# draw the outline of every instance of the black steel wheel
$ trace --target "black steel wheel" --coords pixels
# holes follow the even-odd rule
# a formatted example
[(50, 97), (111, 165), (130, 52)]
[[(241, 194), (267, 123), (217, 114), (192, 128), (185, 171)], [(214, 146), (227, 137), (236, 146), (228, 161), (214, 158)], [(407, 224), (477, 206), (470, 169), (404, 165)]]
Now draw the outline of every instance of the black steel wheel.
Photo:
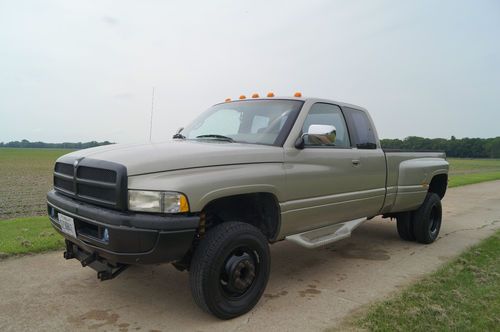
[(426, 197), (423, 203), (412, 215), (413, 231), (417, 242), (428, 244), (433, 242), (438, 238), (442, 220), (442, 212), (441, 199), (437, 194), (429, 192)]
[(200, 242), (194, 253), (190, 267), (190, 284), (193, 297), (196, 303), (203, 309), (221, 319), (229, 319), (244, 314), (253, 308), (259, 300), (267, 284), (270, 270), (270, 257), (267, 239), (260, 230), (249, 224), (238, 222), (226, 222), (218, 225), (211, 229)]

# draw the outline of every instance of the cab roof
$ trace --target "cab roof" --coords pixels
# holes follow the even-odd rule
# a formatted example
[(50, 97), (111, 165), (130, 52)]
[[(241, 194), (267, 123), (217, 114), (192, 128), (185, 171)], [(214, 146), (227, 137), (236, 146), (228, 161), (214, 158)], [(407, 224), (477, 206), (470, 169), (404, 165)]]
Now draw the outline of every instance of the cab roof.
[(362, 110), (366, 112), (367, 110), (360, 106), (353, 104), (338, 101), (334, 100), (321, 98), (311, 97), (305, 97), (283, 96), (275, 96), (271, 97), (248, 98), (242, 99), (236, 99), (228, 101), (225, 101), (215, 104), (216, 105), (227, 103), (238, 102), (243, 102), (255, 100), (294, 100), (312, 103), (322, 102), (323, 103), (329, 103), (337, 105), (343, 107), (348, 107), (357, 109)]

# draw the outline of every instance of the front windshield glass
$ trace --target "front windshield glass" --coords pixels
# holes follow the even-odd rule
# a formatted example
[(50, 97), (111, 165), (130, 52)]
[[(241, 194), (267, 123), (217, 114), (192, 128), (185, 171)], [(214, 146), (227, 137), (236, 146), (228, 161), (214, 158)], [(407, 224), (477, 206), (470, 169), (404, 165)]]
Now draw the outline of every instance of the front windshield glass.
[(247, 100), (224, 103), (216, 105), (212, 107), (202, 114), (184, 129), (180, 132), (186, 139), (223, 140), (232, 142), (274, 145), (282, 145), (303, 103), (302, 101), (292, 100), (277, 100)]

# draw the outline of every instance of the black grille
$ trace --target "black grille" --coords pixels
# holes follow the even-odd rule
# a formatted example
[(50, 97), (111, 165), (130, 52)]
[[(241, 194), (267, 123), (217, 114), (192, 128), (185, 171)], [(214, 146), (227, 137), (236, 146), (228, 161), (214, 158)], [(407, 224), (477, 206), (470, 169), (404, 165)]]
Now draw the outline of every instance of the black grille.
[(74, 190), (74, 184), (72, 180), (68, 180), (56, 177), (54, 177), (54, 186), (58, 188), (62, 189), (69, 192), (73, 192)]
[(110, 202), (108, 203), (113, 203), (115, 200), (115, 189), (113, 188), (104, 188), (93, 186), (95, 185), (78, 184), (78, 195), (90, 198), (97, 198), (103, 201)]
[(55, 172), (68, 175), (73, 176), (73, 173), (74, 169), (73, 165), (69, 164), (60, 163), (56, 163), (55, 168)]
[(76, 199), (108, 207), (122, 210), (126, 209), (127, 189), (127, 179), (126, 168), (122, 165), (116, 163), (86, 158), (80, 160), (76, 167), (74, 165), (75, 160), (68, 159), (57, 163), (56, 162), (54, 176), (54, 188), (61, 193)]
[(101, 169), (90, 167), (78, 167), (77, 175), (78, 177), (79, 178), (92, 180), (105, 182), (110, 183), (115, 183), (116, 181), (116, 172), (108, 169)]

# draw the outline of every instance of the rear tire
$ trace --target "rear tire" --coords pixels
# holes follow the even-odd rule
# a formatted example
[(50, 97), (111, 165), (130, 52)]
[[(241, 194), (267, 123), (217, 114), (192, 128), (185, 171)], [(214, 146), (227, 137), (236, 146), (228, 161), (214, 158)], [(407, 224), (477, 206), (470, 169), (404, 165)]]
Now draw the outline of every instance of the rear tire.
[(397, 230), (400, 237), (402, 239), (406, 241), (415, 241), (415, 237), (413, 229), (412, 212), (403, 212), (398, 214), (396, 218), (397, 222)]
[(438, 238), (442, 220), (442, 212), (441, 199), (437, 194), (429, 192), (426, 197), (423, 203), (412, 215), (413, 231), (417, 242), (428, 244), (433, 242)]
[(238, 222), (227, 222), (218, 225), (211, 229), (200, 242), (194, 253), (190, 267), (190, 284), (193, 297), (196, 303), (205, 311), (212, 314), (221, 319), (229, 319), (243, 314), (251, 310), (259, 300), (266, 287), (270, 271), (270, 253), (267, 239), (260, 230), (249, 224)]

